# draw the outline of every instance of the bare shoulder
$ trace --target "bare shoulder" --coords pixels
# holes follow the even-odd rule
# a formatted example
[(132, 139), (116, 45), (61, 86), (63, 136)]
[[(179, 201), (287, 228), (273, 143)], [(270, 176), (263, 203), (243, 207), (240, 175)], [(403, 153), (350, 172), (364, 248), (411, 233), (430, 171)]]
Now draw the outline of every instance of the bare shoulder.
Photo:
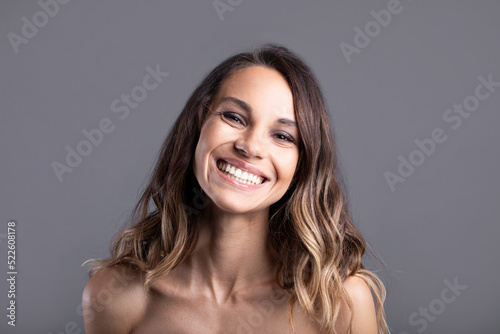
[(103, 269), (92, 276), (83, 290), (82, 299), (82, 305), (85, 329), (87, 334), (98, 333), (102, 334), (109, 333), (130, 333), (137, 322), (139, 322), (145, 312), (147, 304), (147, 294), (143, 287), (143, 275), (136, 271), (119, 266), (114, 266), (116, 267)]
[(350, 318), (352, 317), (352, 334), (377, 334), (378, 330), (375, 305), (370, 287), (368, 285), (363, 278), (356, 276), (349, 276), (344, 282), (344, 288), (351, 301), (352, 305), (350, 309), (345, 303), (342, 307), (338, 327), (339, 333), (347, 333)]

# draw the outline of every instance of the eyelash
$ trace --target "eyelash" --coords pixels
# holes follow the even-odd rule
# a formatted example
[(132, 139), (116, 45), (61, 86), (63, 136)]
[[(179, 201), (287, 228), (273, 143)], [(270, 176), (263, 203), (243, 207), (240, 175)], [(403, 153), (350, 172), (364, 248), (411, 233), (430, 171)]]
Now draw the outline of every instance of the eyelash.
[[(245, 125), (244, 121), (238, 114), (233, 112), (224, 111), (219, 113), (223, 117), (227, 119), (231, 122), (235, 122), (240, 124)], [(284, 132), (278, 132), (274, 135), (277, 136), (281, 136), (285, 138), (282, 140), (285, 140), (291, 143), (296, 144), (296, 142), (294, 138), (288, 134)]]
[(220, 112), (221, 115), (225, 118), (227, 118), (231, 120), (231, 121), (235, 121), (234, 118), (236, 118), (240, 121), (238, 123), (244, 124), (244, 123), (241, 117), (239, 117), (239, 115), (233, 112)]
[(294, 138), (293, 138), (289, 135), (285, 133), (277, 133), (276, 136), (281, 136), (285, 137), (285, 140), (295, 144), (295, 142)]

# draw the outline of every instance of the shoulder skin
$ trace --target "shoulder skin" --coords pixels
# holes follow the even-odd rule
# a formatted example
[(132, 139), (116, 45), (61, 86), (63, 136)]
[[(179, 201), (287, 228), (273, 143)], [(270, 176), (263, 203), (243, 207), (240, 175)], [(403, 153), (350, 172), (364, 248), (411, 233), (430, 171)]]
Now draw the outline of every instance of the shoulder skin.
[(103, 269), (92, 276), (83, 291), (82, 298), (82, 306), (85, 330), (86, 334), (105, 334), (109, 333), (118, 334), (127, 334), (131, 332), (136, 324), (142, 319), (147, 305), (147, 294), (143, 287), (143, 279), (141, 274), (136, 271), (126, 269), (120, 266), (114, 266), (116, 267)]
[(347, 304), (342, 305), (341, 311), (336, 329), (340, 333), (347, 333), (350, 318), (352, 317), (352, 326), (350, 334), (378, 334), (378, 329), (375, 305), (371, 290), (367, 284), (362, 278), (355, 276), (349, 276), (344, 283), (344, 287), (351, 301), (352, 307), (350, 310)]

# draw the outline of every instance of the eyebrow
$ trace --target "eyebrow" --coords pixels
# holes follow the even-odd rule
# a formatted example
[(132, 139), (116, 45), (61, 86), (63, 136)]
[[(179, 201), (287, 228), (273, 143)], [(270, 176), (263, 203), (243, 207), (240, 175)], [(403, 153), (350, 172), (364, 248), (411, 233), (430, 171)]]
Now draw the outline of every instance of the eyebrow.
[[(249, 113), (253, 112), (252, 111), (252, 108), (245, 102), (237, 98), (229, 96), (222, 97), (218, 104), (220, 104), (227, 101), (232, 102), (236, 104), (243, 109)], [(298, 127), (296, 122), (290, 119), (286, 118), (281, 118), (277, 120), (278, 123), (295, 127), (299, 128)]]

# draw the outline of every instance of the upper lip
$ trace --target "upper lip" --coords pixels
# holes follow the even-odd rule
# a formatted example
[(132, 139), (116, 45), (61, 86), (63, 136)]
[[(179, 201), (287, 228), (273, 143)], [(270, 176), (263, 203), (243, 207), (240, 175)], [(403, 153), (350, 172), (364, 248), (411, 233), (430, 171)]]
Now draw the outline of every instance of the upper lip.
[(243, 161), (237, 159), (229, 158), (219, 158), (218, 160), (224, 161), (242, 170), (243, 171), (249, 172), (252, 174), (262, 177), (266, 179), (269, 179), (264, 173), (255, 167)]

